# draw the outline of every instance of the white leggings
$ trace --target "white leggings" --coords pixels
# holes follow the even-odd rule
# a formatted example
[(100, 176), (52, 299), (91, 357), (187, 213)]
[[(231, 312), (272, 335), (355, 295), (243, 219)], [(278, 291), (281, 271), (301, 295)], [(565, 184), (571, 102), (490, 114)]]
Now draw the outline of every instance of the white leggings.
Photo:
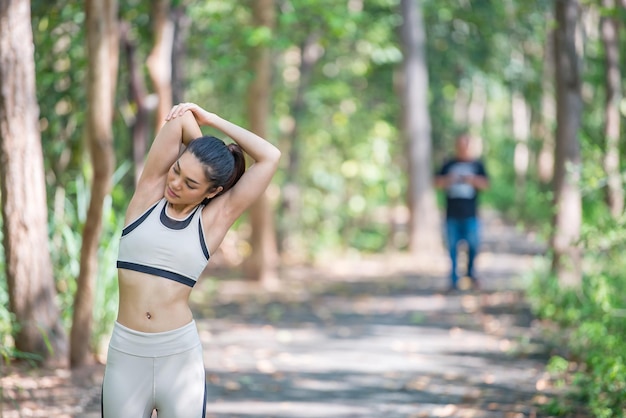
[(206, 386), (202, 347), (194, 321), (182, 327), (171, 331), (156, 333), (145, 333), (130, 329), (116, 322), (110, 340), (102, 392), (102, 418), (149, 418), (155, 409), (159, 418), (204, 418), (206, 407)]

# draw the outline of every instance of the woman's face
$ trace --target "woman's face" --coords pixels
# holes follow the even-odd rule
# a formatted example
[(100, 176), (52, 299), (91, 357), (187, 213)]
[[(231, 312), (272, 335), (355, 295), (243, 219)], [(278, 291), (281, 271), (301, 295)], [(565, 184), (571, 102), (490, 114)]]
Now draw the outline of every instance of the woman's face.
[(184, 152), (176, 162), (171, 167), (167, 176), (164, 194), (169, 203), (176, 204), (198, 204), (208, 197), (209, 198), (215, 195), (220, 190), (215, 190), (206, 178), (204, 167), (196, 157), (189, 152)]

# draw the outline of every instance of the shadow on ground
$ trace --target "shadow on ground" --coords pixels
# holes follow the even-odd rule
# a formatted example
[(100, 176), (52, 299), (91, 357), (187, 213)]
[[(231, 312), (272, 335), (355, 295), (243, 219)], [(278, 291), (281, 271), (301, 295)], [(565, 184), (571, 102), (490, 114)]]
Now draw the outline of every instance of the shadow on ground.
[(212, 417), (511, 417), (541, 417), (541, 406), (551, 395), (544, 367), (549, 355), (521, 291), (513, 290), (445, 295), (437, 292), (441, 277), (411, 276), (353, 279), (348, 282), (318, 277), (313, 285), (301, 289), (296, 281), (287, 292), (270, 295), (256, 293), (246, 284), (207, 309), (201, 302), (196, 304), (198, 322), (203, 336), (210, 395), (208, 410)]
[[(541, 245), (500, 222), (490, 222), (479, 265), (483, 290), (446, 295), (445, 257), (434, 256), (416, 266), (415, 260), (385, 256), (339, 261), (324, 268), (293, 268), (284, 270), (281, 289), (270, 293), (249, 282), (226, 277), (200, 282), (191, 302), (203, 343), (209, 395), (206, 416), (215, 418), (258, 417), (349, 417), (376, 418), (425, 417), (494, 418), (548, 417), (544, 407), (558, 393), (544, 369), (551, 352), (523, 294), (536, 256), (544, 253)], [(103, 367), (99, 365), (81, 371), (6, 369), (2, 380), (0, 417), (99, 417), (100, 385)], [(568, 416), (586, 418), (581, 411)]]

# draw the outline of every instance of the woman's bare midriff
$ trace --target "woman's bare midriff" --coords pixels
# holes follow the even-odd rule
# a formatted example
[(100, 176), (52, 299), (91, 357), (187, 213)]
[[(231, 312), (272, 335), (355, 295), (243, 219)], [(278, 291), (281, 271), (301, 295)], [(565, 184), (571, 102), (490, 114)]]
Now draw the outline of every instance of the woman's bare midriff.
[(192, 313), (188, 305), (188, 299), (192, 288), (172, 280), (147, 274), (124, 269), (118, 269), (119, 287), (119, 308), (117, 320), (120, 324), (134, 330), (150, 333), (167, 331), (179, 328), (191, 322), (193, 318)]

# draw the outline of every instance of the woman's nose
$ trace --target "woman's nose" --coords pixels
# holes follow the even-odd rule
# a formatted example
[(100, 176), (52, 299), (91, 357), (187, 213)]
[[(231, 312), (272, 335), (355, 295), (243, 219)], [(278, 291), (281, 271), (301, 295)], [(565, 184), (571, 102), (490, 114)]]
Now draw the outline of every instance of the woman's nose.
[(180, 189), (182, 184), (180, 178), (175, 178), (171, 183), (171, 187), (174, 189)]

